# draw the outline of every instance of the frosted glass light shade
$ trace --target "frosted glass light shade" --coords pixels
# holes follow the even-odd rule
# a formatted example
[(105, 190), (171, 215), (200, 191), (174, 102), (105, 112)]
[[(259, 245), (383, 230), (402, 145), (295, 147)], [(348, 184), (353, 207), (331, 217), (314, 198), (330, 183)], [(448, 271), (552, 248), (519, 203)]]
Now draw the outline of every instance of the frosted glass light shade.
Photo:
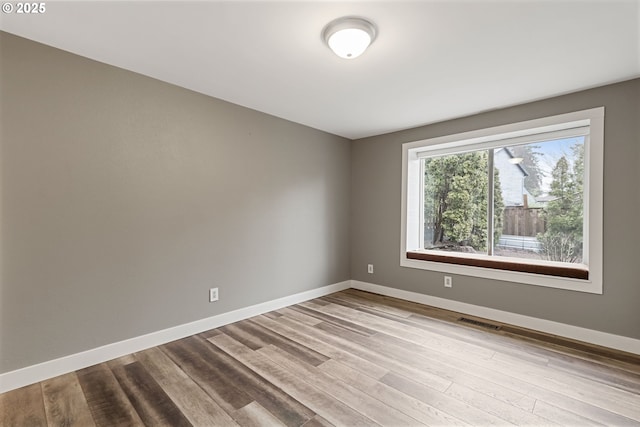
[(373, 24), (365, 19), (354, 17), (342, 17), (331, 22), (323, 29), (323, 38), (332, 51), (338, 56), (345, 59), (353, 59), (361, 55), (374, 40), (376, 36), (376, 30)]
[(369, 45), (371, 41), (369, 34), (362, 30), (358, 29), (344, 29), (336, 32), (330, 36), (327, 42), (329, 46), (339, 58), (352, 59), (361, 55)]

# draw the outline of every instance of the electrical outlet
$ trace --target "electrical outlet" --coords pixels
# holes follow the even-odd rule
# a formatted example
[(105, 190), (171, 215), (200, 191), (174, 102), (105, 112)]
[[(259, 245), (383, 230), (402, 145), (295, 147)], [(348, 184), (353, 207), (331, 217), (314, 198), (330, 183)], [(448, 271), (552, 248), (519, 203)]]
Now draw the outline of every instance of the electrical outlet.
[(212, 302), (218, 301), (219, 297), (218, 290), (218, 288), (211, 288), (209, 294), (209, 301)]
[(452, 288), (452, 277), (450, 276), (444, 276), (444, 287)]
[(367, 270), (369, 274), (373, 274), (374, 273), (374, 269), (373, 264), (368, 264)]

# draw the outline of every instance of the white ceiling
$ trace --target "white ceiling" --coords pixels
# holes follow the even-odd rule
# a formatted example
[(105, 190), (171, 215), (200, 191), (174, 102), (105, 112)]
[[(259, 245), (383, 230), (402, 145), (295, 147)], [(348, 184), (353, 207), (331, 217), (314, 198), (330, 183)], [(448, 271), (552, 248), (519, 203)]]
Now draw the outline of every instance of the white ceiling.
[[(640, 76), (640, 0), (508, 0), (354, 1), (350, 2), (306, 1), (115, 1), (47, 1), (44, 15), (0, 14), (0, 26), (2, 30), (273, 115), (352, 139), (413, 127)], [(359, 15), (374, 21), (379, 30), (378, 38), (364, 55), (354, 60), (339, 59), (323, 43), (320, 34), (325, 24), (343, 15)]]

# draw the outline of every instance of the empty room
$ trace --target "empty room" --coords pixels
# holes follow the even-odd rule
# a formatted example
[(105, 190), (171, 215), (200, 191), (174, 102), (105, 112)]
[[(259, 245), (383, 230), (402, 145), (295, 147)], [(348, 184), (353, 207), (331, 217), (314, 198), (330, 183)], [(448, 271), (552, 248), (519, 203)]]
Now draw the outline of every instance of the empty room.
[(392, 426), (489, 425), (640, 426), (640, 0), (210, 1), (6, 1), (0, 13), (0, 426)]

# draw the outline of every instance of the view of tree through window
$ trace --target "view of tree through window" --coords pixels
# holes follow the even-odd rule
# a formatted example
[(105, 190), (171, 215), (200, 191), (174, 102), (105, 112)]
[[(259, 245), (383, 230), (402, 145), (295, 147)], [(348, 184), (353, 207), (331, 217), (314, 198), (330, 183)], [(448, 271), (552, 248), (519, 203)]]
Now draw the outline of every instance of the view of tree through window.
[[(584, 136), (493, 149), (423, 158), (424, 182), (424, 248), (429, 250), (486, 254), (498, 256), (576, 263), (582, 263), (583, 247), (583, 230)], [(488, 202), (493, 199), (493, 220), (489, 220)], [(489, 191), (489, 174), (493, 174), (493, 192)], [(489, 248), (489, 233), (493, 234), (493, 246)]]

